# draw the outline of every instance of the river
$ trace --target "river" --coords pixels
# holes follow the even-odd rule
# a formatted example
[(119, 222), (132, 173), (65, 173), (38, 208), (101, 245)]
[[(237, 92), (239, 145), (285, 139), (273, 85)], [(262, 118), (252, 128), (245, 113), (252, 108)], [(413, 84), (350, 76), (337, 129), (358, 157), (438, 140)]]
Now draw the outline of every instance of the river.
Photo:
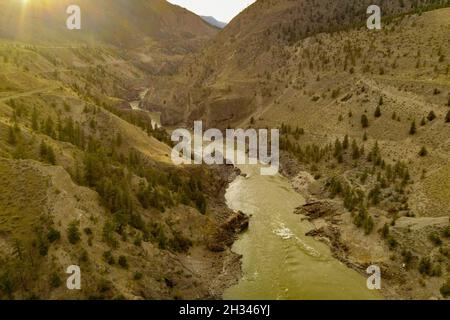
[(333, 258), (329, 249), (326, 245), (310, 237), (305, 236), (305, 232), (311, 230), (311, 224), (306, 221), (301, 221), (301, 217), (293, 213), (295, 208), (304, 203), (304, 199), (291, 186), (288, 180), (280, 175), (274, 176), (260, 176), (259, 165), (237, 165), (247, 177), (241, 176), (231, 183), (226, 193), (226, 200), (229, 207), (235, 211), (239, 210), (251, 216), (249, 229), (234, 243), (232, 250), (242, 255), (243, 276), (237, 285), (230, 287), (224, 294), (224, 299), (299, 299), (303, 300), (316, 299), (378, 299), (382, 297), (377, 292), (367, 289), (365, 277)]
[(144, 99), (148, 91), (148, 89), (143, 89), (139, 94), (139, 100), (137, 100), (129, 102), (131, 109), (134, 110), (146, 112), (150, 117), (152, 126), (154, 129), (157, 128), (161, 127), (161, 122), (160, 117), (161, 119), (161, 113), (159, 112), (152, 112), (141, 108), (141, 104), (143, 103), (143, 99)]

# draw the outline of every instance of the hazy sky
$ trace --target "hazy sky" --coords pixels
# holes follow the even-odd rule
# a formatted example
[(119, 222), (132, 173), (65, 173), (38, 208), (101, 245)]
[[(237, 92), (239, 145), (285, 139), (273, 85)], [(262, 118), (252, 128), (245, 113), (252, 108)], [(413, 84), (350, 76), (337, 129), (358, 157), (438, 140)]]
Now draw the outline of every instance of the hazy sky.
[(176, 4), (185, 8), (199, 15), (208, 16), (213, 16), (218, 20), (224, 22), (228, 22), (248, 6), (257, 0), (167, 0), (171, 3)]

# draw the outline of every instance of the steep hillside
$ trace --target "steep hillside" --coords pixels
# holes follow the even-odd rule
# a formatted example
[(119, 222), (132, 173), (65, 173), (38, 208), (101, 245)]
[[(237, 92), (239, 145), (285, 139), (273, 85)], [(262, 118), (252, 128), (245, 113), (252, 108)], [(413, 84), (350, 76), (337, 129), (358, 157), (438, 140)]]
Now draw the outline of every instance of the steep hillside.
[(396, 298), (443, 298), (446, 291), (443, 284), (449, 278), (449, 236), (448, 181), (450, 122), (450, 42), (448, 1), (378, 1), (384, 13), (381, 32), (365, 28), (366, 8), (373, 2), (289, 1), (257, 1), (222, 31), (211, 45), (183, 65), (179, 74), (153, 82), (146, 96), (147, 109), (162, 111), (163, 123), (191, 125), (194, 120), (202, 119), (211, 127), (259, 127), (280, 128), (282, 135), (283, 172), (310, 202), (298, 212), (309, 216), (317, 227), (310, 234), (330, 245), (336, 257), (361, 272), (372, 263), (382, 266), (385, 284), (383, 295)]
[(425, 1), (349, 1), (340, 2), (324, 0), (292, 1), (285, 0), (279, 1), (262, 0), (253, 4), (231, 22), (214, 40), (209, 46), (184, 64), (178, 75), (165, 81), (155, 81), (153, 90), (148, 91), (148, 108), (163, 110), (163, 120), (170, 124), (180, 122), (190, 122), (202, 115), (205, 120), (217, 126), (226, 127), (229, 123), (250, 115), (256, 109), (260, 107), (260, 100), (255, 93), (255, 88), (260, 88), (260, 82), (275, 82), (266, 78), (284, 68), (289, 62), (292, 49), (308, 37), (321, 32), (332, 33), (364, 25), (368, 15), (366, 13), (367, 7), (372, 4), (379, 4), (382, 8), (384, 23), (389, 23), (392, 17), (409, 12), (419, 12), (446, 4), (447, 0)]
[[(137, 100), (151, 73), (167, 72), (187, 54), (195, 50), (216, 31), (194, 15), (163, 1), (136, 1), (135, 6), (126, 1), (79, 1), (85, 20), (81, 32), (70, 36), (65, 28), (65, 1), (1, 1), (0, 34), (0, 218), (0, 299), (144, 299), (219, 298), (226, 287), (236, 281), (240, 268), (237, 256), (228, 249), (235, 235), (227, 229), (227, 219), (232, 213), (225, 207), (223, 195), (229, 178), (235, 174), (231, 168), (206, 168), (174, 167), (170, 159), (170, 143), (166, 130), (155, 127), (153, 115), (143, 110), (134, 110), (131, 102)], [(65, 282), (68, 275), (64, 272), (70, 264), (81, 267), (82, 290), (68, 291)], [(121, 36), (118, 29), (128, 31)]]
[[(110, 1), (106, 0), (93, 1), (83, 0), (74, 1), (40, 0), (26, 1), (0, 0), (0, 10), (3, 14), (0, 24), (0, 38), (37, 45), (46, 45), (51, 47), (74, 46), (75, 44), (96, 45), (100, 43), (112, 45), (133, 54), (135, 59), (155, 69), (162, 64), (173, 64), (181, 60), (184, 55), (198, 49), (207, 41), (217, 33), (217, 29), (203, 21), (200, 17), (182, 8), (171, 4), (164, 0), (139, 0), (133, 1), (133, 5), (129, 5), (129, 1), (121, 0)], [(78, 5), (81, 10), (81, 30), (67, 30), (66, 25), (66, 19), (70, 16), (66, 12), (68, 5)]]

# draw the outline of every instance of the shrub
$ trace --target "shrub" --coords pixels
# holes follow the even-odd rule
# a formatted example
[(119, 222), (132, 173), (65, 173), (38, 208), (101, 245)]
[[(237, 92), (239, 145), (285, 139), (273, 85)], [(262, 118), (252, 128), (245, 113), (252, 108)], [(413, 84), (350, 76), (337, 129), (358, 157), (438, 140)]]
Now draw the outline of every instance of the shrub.
[(421, 259), (419, 263), (419, 272), (422, 274), (428, 275), (431, 274), (432, 269), (432, 265), (430, 259), (431, 258), (425, 257), (421, 258)]
[(429, 257), (425, 257), (420, 260), (419, 265), (419, 272), (422, 274), (427, 275), (432, 277), (435, 276), (439, 276), (443, 273), (442, 272), (440, 265), (435, 265), (434, 267)]
[(386, 239), (388, 238), (390, 231), (389, 232), (389, 227), (387, 223), (385, 223), (383, 227), (380, 229), (380, 233), (383, 238)]
[(410, 250), (403, 250), (401, 254), (403, 258), (403, 262), (405, 263), (406, 267), (409, 267), (414, 257)]
[(374, 116), (377, 118), (381, 117), (381, 115), (382, 115), (380, 106), (377, 106), (375, 111)]
[(73, 222), (69, 224), (67, 231), (68, 235), (68, 239), (71, 244), (75, 244), (79, 242), (81, 239), (81, 235), (79, 230), (78, 223), (77, 221), (73, 221)]
[(388, 236), (387, 242), (390, 249), (394, 249), (398, 244), (397, 240), (392, 236)]
[(103, 253), (103, 259), (110, 265), (114, 265), (115, 263), (115, 261), (114, 256), (113, 256), (111, 251), (107, 251)]
[(443, 231), (443, 236), (449, 238), (450, 238), (450, 226), (446, 226)]
[(445, 118), (445, 123), (450, 123), (450, 111), (448, 111)]
[(417, 132), (416, 125), (415, 121), (414, 120), (411, 124), (411, 125), (409, 133), (411, 135), (413, 135)]
[(364, 113), (361, 117), (361, 124), (363, 128), (367, 128), (369, 126), (369, 122), (367, 117)]
[(129, 265), (128, 266), (127, 258), (125, 256), (121, 255), (118, 260), (118, 263), (122, 268), (127, 269)]
[(59, 231), (51, 227), (47, 235), (47, 238), (50, 243), (52, 243), (60, 239), (61, 235)]
[(446, 298), (449, 296), (450, 296), (450, 277), (442, 286), (440, 289), (440, 291), (443, 297)]
[(62, 281), (58, 274), (57, 273), (53, 273), (50, 277), (50, 284), (52, 288), (57, 288), (61, 286), (62, 282)]
[(435, 111), (430, 111), (430, 112), (427, 117), (427, 118), (429, 121), (433, 121), (436, 117), (435, 113), (433, 112)]
[(437, 232), (434, 232), (429, 235), (429, 237), (430, 241), (435, 245), (437, 246), (442, 245), (442, 241)]
[(425, 146), (423, 146), (419, 152), (419, 156), (424, 157), (428, 155), (428, 152)]
[(135, 272), (133, 276), (133, 279), (136, 280), (141, 280), (143, 278), (143, 274), (140, 272)]

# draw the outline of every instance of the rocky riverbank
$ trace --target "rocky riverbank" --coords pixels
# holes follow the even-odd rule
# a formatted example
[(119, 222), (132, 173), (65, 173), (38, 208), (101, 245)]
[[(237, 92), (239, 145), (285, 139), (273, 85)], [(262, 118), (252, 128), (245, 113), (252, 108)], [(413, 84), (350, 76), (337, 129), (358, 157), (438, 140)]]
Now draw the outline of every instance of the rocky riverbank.
[(381, 209), (375, 207), (368, 209), (373, 219), (373, 230), (367, 234), (363, 229), (357, 227), (354, 222), (355, 213), (351, 213), (344, 206), (341, 198), (331, 198), (325, 187), (326, 177), (314, 177), (310, 174), (299, 164), (287, 155), (282, 156), (282, 174), (288, 177), (294, 189), (307, 199), (306, 203), (295, 210), (295, 214), (311, 222), (314, 228), (305, 234), (314, 238), (328, 245), (334, 257), (349, 267), (367, 277), (366, 270), (369, 265), (376, 265), (381, 268), (382, 278), (382, 285), (381, 294), (388, 299), (442, 299), (440, 288), (445, 280), (448, 273), (448, 268), (445, 264), (447, 251), (446, 246), (448, 241), (443, 239), (440, 246), (430, 240), (430, 234), (442, 234), (449, 222), (447, 217), (400, 217), (394, 220), (388, 219), (388, 213)]

